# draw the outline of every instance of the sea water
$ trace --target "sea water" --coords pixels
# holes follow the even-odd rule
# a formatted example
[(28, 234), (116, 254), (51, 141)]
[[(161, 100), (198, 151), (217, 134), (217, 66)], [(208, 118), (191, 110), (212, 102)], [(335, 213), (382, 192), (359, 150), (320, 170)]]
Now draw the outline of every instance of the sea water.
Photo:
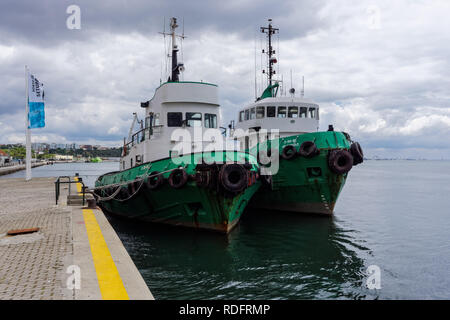
[[(238, 226), (228, 235), (153, 224), (144, 224), (108, 217), (118, 234), (156, 299), (450, 299), (450, 161), (373, 161), (369, 160), (351, 170), (332, 217), (254, 210), (246, 210)], [(118, 163), (105, 163), (58, 164), (33, 169), (33, 176), (73, 175), (77, 171), (91, 187), (97, 175), (118, 169)], [(377, 286), (373, 285), (370, 270), (377, 270)], [(24, 176), (23, 171), (1, 178)]]

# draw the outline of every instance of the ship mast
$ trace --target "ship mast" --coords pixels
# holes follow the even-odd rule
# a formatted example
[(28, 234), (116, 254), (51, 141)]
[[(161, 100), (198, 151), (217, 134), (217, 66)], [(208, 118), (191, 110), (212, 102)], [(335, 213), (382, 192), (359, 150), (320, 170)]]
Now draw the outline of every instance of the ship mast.
[[(268, 23), (268, 27), (261, 27), (261, 32), (267, 34), (268, 38), (268, 53), (267, 51), (268, 59), (268, 83), (270, 87), (272, 84), (272, 77), (274, 73), (275, 75), (275, 71), (273, 68), (273, 63), (277, 63), (277, 59), (272, 55), (276, 53), (275, 52), (272, 47), (272, 35), (279, 31), (279, 29), (277, 28), (273, 28), (272, 25), (272, 19), (268, 19), (269, 25)], [(264, 48), (261, 52), (265, 53)], [(264, 69), (263, 72), (264, 74)]]
[(181, 39), (185, 39), (184, 33), (184, 31), (182, 36), (176, 34), (175, 31), (178, 26), (177, 23), (177, 19), (173, 16), (170, 21), (170, 24), (171, 32), (169, 33), (162, 32), (161, 34), (171, 36), (172, 48), (172, 52), (171, 56), (172, 60), (171, 71), (171, 75), (168, 80), (170, 82), (178, 82), (179, 80), (179, 74), (184, 71), (184, 64), (182, 63), (178, 63), (177, 56), (178, 50), (179, 52), (178, 46), (176, 42), (176, 37), (180, 37)]

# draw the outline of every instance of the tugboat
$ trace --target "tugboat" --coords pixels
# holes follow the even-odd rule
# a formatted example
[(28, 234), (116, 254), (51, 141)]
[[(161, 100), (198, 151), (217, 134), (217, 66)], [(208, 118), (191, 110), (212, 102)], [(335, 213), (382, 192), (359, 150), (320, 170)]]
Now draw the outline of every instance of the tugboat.
[(267, 34), (268, 46), (262, 52), (267, 54), (268, 62), (267, 72), (263, 71), (268, 76), (268, 85), (259, 98), (239, 111), (237, 123), (229, 125), (233, 130), (232, 136), (239, 141), (241, 148), (247, 150), (257, 158), (261, 167), (261, 177), (264, 184), (252, 199), (250, 206), (265, 209), (306, 213), (332, 214), (337, 200), (352, 166), (357, 165), (363, 162), (363, 152), (359, 143), (351, 140), (350, 135), (344, 132), (336, 132), (330, 124), (328, 131), (319, 132), (319, 105), (310, 100), (295, 96), (295, 92), (293, 88), (289, 90), (290, 96), (277, 95), (280, 87), (280, 82), (272, 79), (275, 72), (273, 65), (277, 62), (272, 45), (272, 37), (279, 29), (273, 27), (270, 19), (267, 27), (261, 27), (261, 32)]
[[(255, 156), (245, 152), (238, 151), (235, 146), (223, 145), (224, 137), (218, 125), (220, 118), (217, 85), (204, 82), (180, 81), (179, 76), (185, 66), (177, 61), (176, 29), (177, 25), (176, 18), (172, 18), (170, 24), (171, 50), (171, 74), (167, 82), (161, 84), (156, 90), (153, 98), (140, 104), (145, 110), (145, 120), (139, 121), (135, 112), (128, 139), (124, 139), (123, 152), (120, 162), (120, 171), (107, 173), (97, 178), (94, 191), (97, 201), (104, 212), (123, 217), (202, 229), (207, 229), (227, 233), (237, 224), (246, 206), (261, 184), (258, 178), (259, 167)], [(137, 131), (132, 133), (137, 122), (140, 126)]]

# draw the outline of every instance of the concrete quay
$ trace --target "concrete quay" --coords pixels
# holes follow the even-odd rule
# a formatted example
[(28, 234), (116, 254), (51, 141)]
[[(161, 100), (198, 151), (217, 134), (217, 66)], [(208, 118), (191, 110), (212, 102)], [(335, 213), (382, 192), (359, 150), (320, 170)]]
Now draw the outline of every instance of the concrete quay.
[[(0, 300), (88, 300), (126, 300), (131, 299), (152, 300), (153, 296), (114, 230), (100, 209), (77, 206), (67, 206), (65, 199), (68, 194), (68, 184), (62, 185), (59, 205), (55, 205), (55, 178), (35, 178), (27, 182), (22, 178), (0, 180)], [(15, 235), (8, 235), (9, 230), (40, 228), (37, 232)]]
[[(26, 165), (24, 164), (22, 165), (16, 165), (10, 166), (0, 167), (0, 176), (9, 174), (13, 173), (17, 171), (24, 170), (26, 169)], [(45, 162), (42, 162), (38, 163), (32, 163), (32, 168), (38, 167), (48, 164)]]

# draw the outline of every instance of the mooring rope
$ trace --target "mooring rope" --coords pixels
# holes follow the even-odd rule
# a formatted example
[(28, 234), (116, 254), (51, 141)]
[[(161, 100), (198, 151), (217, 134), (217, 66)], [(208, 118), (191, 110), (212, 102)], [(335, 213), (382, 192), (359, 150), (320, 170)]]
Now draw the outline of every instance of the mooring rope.
[[(131, 182), (132, 183), (139, 181), (141, 182), (138, 188), (129, 197), (125, 199), (121, 199), (115, 198), (120, 192), (122, 185), (128, 185), (130, 182), (127, 182), (111, 184), (94, 188), (93, 193), (97, 196), (99, 201), (108, 201), (113, 199), (120, 202), (123, 202), (128, 200), (135, 196), (140, 190), (144, 183), (146, 179), (154, 177), (169, 172), (182, 168), (186, 168), (187, 166), (186, 164), (184, 167), (182, 166), (164, 171), (156, 174), (151, 175), (147, 174), (151, 167), (147, 169), (146, 173), (136, 177), (134, 181)], [(117, 188), (110, 196), (104, 197), (100, 196), (94, 191), (98, 189), (112, 188), (117, 186)]]

